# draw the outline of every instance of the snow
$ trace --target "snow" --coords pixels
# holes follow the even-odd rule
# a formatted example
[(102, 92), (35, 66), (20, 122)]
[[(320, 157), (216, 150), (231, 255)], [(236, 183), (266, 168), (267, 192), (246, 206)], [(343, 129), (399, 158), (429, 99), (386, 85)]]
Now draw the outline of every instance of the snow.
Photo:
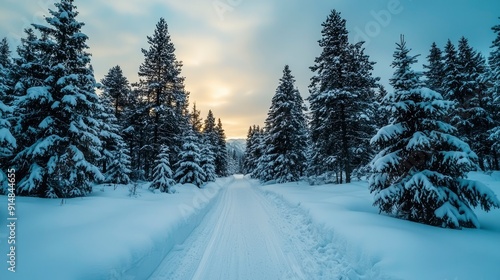
[(374, 143), (380, 141), (386, 141), (395, 137), (396, 136), (401, 135), (405, 130), (401, 123), (397, 123), (399, 124), (394, 124), (388, 125), (379, 129), (376, 135), (371, 139), (371, 143)]
[[(378, 214), (378, 208), (372, 206), (373, 199), (368, 190), (368, 183), (361, 181), (340, 185), (332, 185), (310, 186), (305, 183), (291, 183), (261, 187), (271, 197), (278, 197), (293, 207), (298, 208), (310, 215), (313, 224), (321, 225), (341, 236), (356, 250), (361, 251), (375, 262), (375, 267), (380, 269), (381, 275), (397, 279), (500, 279), (500, 251), (497, 246), (500, 241), (500, 208), (487, 213), (479, 209), (474, 210), (480, 222), (480, 229), (469, 229), (457, 230), (438, 228)], [(500, 196), (500, 172), (494, 172), (491, 176), (480, 173), (471, 173), (468, 179), (480, 181)]]
[[(113, 185), (103, 185), (95, 186), (92, 195), (83, 198), (65, 199), (64, 206), (59, 199), (45, 199), (26, 197), (16, 197), (18, 224), (16, 247), (18, 260), (16, 273), (9, 272), (5, 265), (0, 270), (0, 279), (24, 280), (37, 279), (65, 280), (70, 279), (145, 279), (174, 245), (182, 242), (204, 217), (206, 209), (212, 204), (221, 187), (231, 182), (232, 178), (224, 178), (208, 184), (202, 190), (192, 185), (175, 185), (175, 194), (154, 193), (148, 190), (148, 184), (141, 184), (137, 190), (138, 198), (129, 197), (129, 186), (118, 185), (115, 191)], [(0, 252), (7, 252), (6, 232), (3, 228), (0, 232)], [(0, 213), (0, 219), (5, 222), (8, 214), (3, 209)], [(0, 196), (1, 204), (7, 207), (7, 196)]]
[[(137, 197), (130, 197), (130, 185), (97, 185), (89, 197), (69, 199), (61, 206), (61, 200), (16, 197), (18, 222), (17, 239), (18, 270), (13, 274), (4, 267), (0, 271), (0, 279), (151, 279), (406, 279), (500, 279), (500, 251), (497, 246), (500, 240), (500, 209), (495, 209), (488, 213), (478, 209), (474, 210), (482, 228), (457, 230), (429, 226), (379, 214), (365, 181), (361, 181), (340, 185), (321, 185), (311, 186), (304, 182), (261, 186), (257, 181), (240, 176), (218, 179), (200, 189), (191, 184), (173, 186), (174, 195), (149, 190), (149, 183), (138, 184)], [(470, 173), (469, 179), (478, 181), (500, 196), (500, 172), (493, 172), (490, 176), (483, 173)], [(0, 230), (0, 251), (7, 252), (6, 230)], [(440, 210), (444, 216), (452, 208), (445, 205)], [(0, 219), (6, 221), (6, 211), (1, 210)], [(3, 205), (7, 205), (7, 196), (0, 196)], [(464, 188), (468, 181), (464, 179)]]
[(365, 258), (361, 251), (355, 251), (341, 238), (319, 226), (312, 223), (308, 215), (299, 209), (291, 207), (277, 197), (268, 197), (247, 179), (240, 177), (223, 189), (211, 212), (186, 241), (177, 247), (168, 255), (151, 276), (149, 280), (172, 279), (202, 279), (206, 280), (229, 279), (378, 279), (378, 268), (373, 267), (373, 261)]
[(16, 147), (16, 139), (15, 139), (7, 128), (0, 128), (0, 143), (8, 143), (14, 147)]

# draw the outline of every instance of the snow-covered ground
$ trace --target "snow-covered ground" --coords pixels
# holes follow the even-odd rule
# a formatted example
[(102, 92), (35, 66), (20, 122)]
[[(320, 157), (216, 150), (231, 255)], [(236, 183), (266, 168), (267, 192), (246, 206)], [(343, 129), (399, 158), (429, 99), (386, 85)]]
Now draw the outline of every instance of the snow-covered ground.
[(10, 272), (6, 263), (8, 250), (6, 225), (7, 221), (7, 196), (0, 196), (0, 220), (3, 224), (0, 233), (0, 259), (3, 265), (0, 271), (0, 279), (20, 279), (24, 280), (43, 279), (58, 280), (89, 279), (146, 279), (175, 244), (181, 243), (202, 220), (216, 197), (221, 187), (225, 186), (235, 178), (218, 179), (216, 183), (210, 183), (201, 190), (193, 185), (175, 186), (176, 194), (154, 193), (150, 192), (146, 183), (137, 190), (137, 197), (129, 197), (129, 186), (119, 186), (116, 190), (111, 186), (96, 186), (91, 196), (83, 198), (67, 199), (65, 204), (61, 207), (61, 200), (57, 200), (23, 197), (17, 197), (16, 273)]
[[(372, 206), (373, 199), (368, 190), (367, 182), (357, 182), (349, 184), (313, 186), (303, 183), (293, 183), (261, 187), (270, 199), (285, 203), (292, 209), (306, 213), (312, 218), (312, 223), (345, 239), (350, 244), (376, 262), (375, 267), (385, 274), (398, 279), (448, 279), (452, 280), (475, 279), (491, 280), (500, 279), (500, 209), (495, 209), (487, 213), (479, 209), (475, 210), (481, 225), (481, 229), (471, 229), (455, 230), (439, 228), (397, 219), (378, 214), (378, 209)], [(500, 198), (500, 172), (496, 172), (491, 175), (480, 173), (470, 173), (469, 178), (483, 182), (493, 190)]]
[(175, 279), (195, 279), (206, 280), (229, 279), (372, 279), (378, 278), (377, 269), (373, 268), (373, 260), (364, 258), (360, 250), (354, 250), (347, 243), (328, 232), (313, 225), (307, 215), (286, 206), (281, 201), (268, 199), (247, 179), (240, 177), (223, 190), (212, 211), (182, 246), (176, 246), (153, 274), (150, 280)]
[[(261, 186), (255, 181), (241, 176), (233, 176), (210, 184), (200, 190), (193, 185), (176, 186), (177, 194), (151, 193), (144, 184), (138, 191), (138, 197), (128, 197), (128, 187), (97, 186), (90, 197), (70, 199), (62, 207), (59, 200), (18, 197), (16, 203), (18, 216), (16, 274), (7, 271), (7, 234), (5, 229), (0, 230), (0, 248), (5, 260), (0, 279), (180, 279), (477, 279), (500, 279), (500, 210), (496, 209), (489, 213), (476, 210), (482, 229), (453, 230), (437, 228), (380, 215), (372, 205), (372, 197), (364, 181), (343, 185), (310, 186), (306, 183), (295, 183)], [(500, 172), (492, 175), (473, 173), (471, 177), (483, 182), (500, 195)], [(6, 197), (0, 197), (2, 204), (0, 219), (6, 223)]]

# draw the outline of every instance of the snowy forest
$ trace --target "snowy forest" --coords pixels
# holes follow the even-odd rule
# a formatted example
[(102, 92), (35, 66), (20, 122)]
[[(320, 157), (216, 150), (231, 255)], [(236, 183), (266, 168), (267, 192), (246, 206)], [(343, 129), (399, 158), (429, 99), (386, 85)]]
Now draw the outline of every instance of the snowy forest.
[(184, 79), (181, 75), (182, 62), (177, 60), (166, 21), (161, 17), (152, 36), (146, 37), (150, 49), (141, 49), (145, 59), (138, 71), (139, 83), (130, 84), (118, 65), (110, 69), (107, 75), (99, 83), (95, 80), (86, 43), (88, 37), (80, 31), (84, 23), (77, 21), (78, 12), (72, 1), (61, 1), (46, 19), (47, 25), (33, 25), (33, 29), (26, 29), (22, 44), (17, 47), (17, 57), (12, 57), (5, 37), (1, 42), (1, 115), (2, 169), (15, 168), (18, 181), (17, 194), (53, 198), (65, 198), (89, 195), (93, 183), (127, 184), (132, 181), (147, 180), (152, 181), (151, 188), (169, 193), (169, 187), (176, 183), (190, 183), (200, 186), (219, 177), (228, 175), (228, 163), (225, 134), (221, 121), (210, 110), (204, 122), (194, 103), (191, 112), (189, 106), (189, 95), (184, 86)]
[[(49, 198), (66, 198), (87, 196), (95, 183), (124, 184), (137, 181), (151, 181), (150, 188), (168, 193), (174, 184), (191, 183), (199, 187), (220, 177), (242, 172), (265, 183), (282, 183), (306, 180), (311, 184), (350, 183), (353, 178), (368, 178), (370, 190), (380, 211), (405, 219), (450, 228), (479, 227), (472, 208), (479, 206), (486, 210), (500, 207), (500, 202), (488, 187), (467, 178), (467, 172), (500, 170), (500, 25), (492, 27), (497, 36), (487, 57), (470, 46), (467, 38), (441, 46), (431, 45), (423, 74), (412, 69), (419, 55), (413, 54), (403, 35), (395, 45), (389, 90), (372, 73), (375, 62), (365, 53), (364, 42), (350, 43), (345, 19), (334, 9), (322, 25), (321, 53), (311, 64), (312, 77), (307, 98), (303, 99), (295, 84), (295, 79), (289, 66), (285, 66), (263, 127), (253, 126), (249, 128), (244, 158), (237, 156), (235, 151), (228, 153), (222, 121), (210, 111), (204, 119), (194, 103), (191, 108), (182, 73), (182, 62), (177, 60), (166, 20), (161, 18), (151, 36), (147, 36), (148, 49), (141, 49), (144, 59), (138, 70), (139, 82), (130, 84), (117, 64), (100, 82), (95, 79), (87, 44), (88, 37), (80, 31), (84, 22), (78, 21), (78, 12), (72, 0), (60, 0), (46, 18), (46, 25), (32, 24), (13, 56), (5, 37), (0, 44), (0, 166), (2, 170), (15, 169), (18, 180), (17, 195)], [(6, 180), (2, 179), (4, 194), (7, 188)]]
[(263, 182), (282, 183), (306, 179), (312, 184), (350, 183), (353, 177), (368, 177), (370, 190), (374, 196), (374, 204), (383, 212), (405, 219), (436, 226), (455, 228), (480, 226), (471, 208), (479, 206), (486, 210), (500, 207), (500, 203), (495, 194), (481, 183), (467, 179), (467, 172), (499, 170), (500, 154), (500, 24), (492, 28), (497, 35), (488, 59), (469, 45), (468, 40), (462, 37), (456, 46), (449, 40), (442, 50), (434, 43), (430, 48), (423, 74), (412, 69), (419, 55), (411, 53), (403, 35), (395, 45), (392, 65), (393, 75), (389, 82), (392, 89), (385, 89), (372, 74), (374, 62), (364, 53), (364, 42), (350, 43), (345, 19), (334, 9), (322, 25), (322, 37), (318, 44), (324, 49), (311, 68), (315, 75), (311, 78), (308, 112), (295, 84), (290, 68), (286, 65), (273, 98), (264, 127), (250, 126), (243, 170)]

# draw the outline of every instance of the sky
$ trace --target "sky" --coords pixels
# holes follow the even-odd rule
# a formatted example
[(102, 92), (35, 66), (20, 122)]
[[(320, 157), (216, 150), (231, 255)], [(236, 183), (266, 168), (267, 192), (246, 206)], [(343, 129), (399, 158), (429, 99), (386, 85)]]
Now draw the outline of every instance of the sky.
[[(216, 118), (221, 118), (228, 138), (245, 138), (249, 127), (254, 124), (262, 126), (285, 65), (289, 65), (296, 80), (296, 85), (304, 99), (309, 96), (308, 85), (313, 74), (309, 69), (321, 52), (317, 42), (321, 37), (321, 24), (333, 9), (341, 12), (342, 17), (346, 19), (350, 42), (365, 41), (366, 52), (375, 63), (373, 75), (381, 78), (380, 83), (387, 86), (392, 73), (391, 62), (396, 43), (402, 33), (414, 54), (421, 54), (416, 70), (421, 70), (433, 41), (442, 49), (449, 38), (456, 45), (461, 36), (465, 36), (473, 47), (487, 56), (495, 35), (490, 27), (500, 24), (500, 2), (496, 0), (473, 1), (469, 0), (318, 0), (314, 1), (286, 0), (136, 0), (119, 1), (75, 0), (79, 13), (78, 20), (84, 22), (83, 32), (89, 36), (89, 44), (96, 80), (100, 81), (112, 66), (120, 65), (130, 82), (138, 81), (138, 67), (145, 60), (140, 48), (148, 48), (146, 36), (151, 36), (160, 17), (166, 18), (177, 58), (184, 63), (182, 74), (186, 79), (186, 87), (190, 94), (190, 104), (195, 103), (205, 117), (211, 108)], [(54, 0), (0, 0), (0, 37), (7, 37), (13, 51), (23, 36), (23, 29), (34, 23), (44, 23), (44, 17), (53, 6)]]

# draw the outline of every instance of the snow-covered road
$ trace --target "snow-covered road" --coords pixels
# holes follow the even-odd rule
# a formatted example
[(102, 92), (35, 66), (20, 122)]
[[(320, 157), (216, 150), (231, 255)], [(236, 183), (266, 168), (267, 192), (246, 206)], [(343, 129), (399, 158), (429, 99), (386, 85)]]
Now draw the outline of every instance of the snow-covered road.
[(234, 182), (222, 190), (218, 200), (202, 222), (191, 234), (182, 245), (176, 246), (165, 258), (150, 278), (151, 280), (168, 279), (323, 279), (363, 278), (363, 272), (344, 260), (343, 254), (336, 252), (339, 244), (333, 245), (331, 236), (326, 236), (313, 229), (309, 219), (304, 214), (282, 205), (279, 199), (270, 197), (253, 187), (251, 181), (239, 176)]

